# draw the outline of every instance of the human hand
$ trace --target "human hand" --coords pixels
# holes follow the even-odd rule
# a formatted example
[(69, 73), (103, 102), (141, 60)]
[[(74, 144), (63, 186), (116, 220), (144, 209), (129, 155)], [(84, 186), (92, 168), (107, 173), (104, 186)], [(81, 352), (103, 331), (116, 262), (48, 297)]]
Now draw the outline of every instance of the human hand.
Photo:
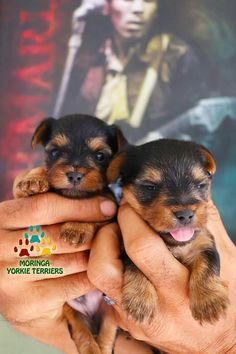
[[(95, 288), (88, 279), (86, 273), (90, 244), (85, 244), (75, 248), (59, 238), (61, 223), (65, 221), (103, 221), (109, 219), (115, 212), (115, 205), (101, 197), (93, 198), (86, 200), (71, 200), (52, 193), (46, 193), (26, 198), (7, 201), (0, 203), (0, 250), (1, 254), (0, 271), (0, 313), (18, 330), (24, 333), (58, 348), (64, 352), (72, 354), (77, 352), (73, 342), (70, 337), (66, 322), (61, 316), (63, 303), (88, 292)], [(19, 268), (19, 261), (26, 259), (20, 257), (20, 250), (26, 242), (22, 235), (27, 232), (30, 225), (41, 225), (46, 237), (50, 238), (50, 244), (57, 247), (49, 257), (40, 257), (35, 250), (30, 253), (30, 259), (36, 260), (45, 259), (50, 260), (50, 268), (63, 268), (63, 274), (8, 274), (7, 268)], [(13, 252), (16, 246), (18, 252)], [(20, 238), (23, 245), (20, 245)]]
[(230, 304), (226, 316), (213, 325), (207, 324), (201, 325), (192, 317), (189, 306), (188, 288), (189, 274), (188, 270), (173, 257), (162, 240), (129, 206), (125, 205), (119, 208), (118, 220), (124, 240), (124, 246), (129, 257), (155, 286), (158, 298), (158, 311), (152, 322), (148, 324), (136, 325), (132, 320), (128, 319), (121, 306), (121, 295), (123, 266), (119, 256), (119, 230), (115, 224), (109, 224), (99, 231), (94, 241), (90, 256), (88, 268), (88, 275), (91, 282), (103, 292), (115, 301), (114, 308), (119, 325), (130, 332), (133, 337), (149, 343), (155, 347), (172, 354), (206, 353), (211, 354), (236, 353), (236, 339), (235, 335), (236, 325), (236, 277), (233, 265), (236, 261), (236, 249), (226, 232), (215, 207), (211, 204), (209, 208), (208, 229), (214, 235), (221, 260), (221, 278), (229, 282), (229, 290)]

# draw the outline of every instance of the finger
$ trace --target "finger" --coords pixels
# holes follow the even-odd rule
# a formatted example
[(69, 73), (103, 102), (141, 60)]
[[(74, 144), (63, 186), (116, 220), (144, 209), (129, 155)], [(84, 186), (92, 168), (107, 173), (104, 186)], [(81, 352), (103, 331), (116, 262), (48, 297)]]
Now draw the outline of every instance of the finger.
[(19, 262), (13, 262), (9, 264), (2, 264), (2, 281), (11, 281), (17, 282), (19, 281), (30, 282), (53, 278), (57, 278), (86, 271), (88, 262), (89, 255), (88, 251), (81, 252), (69, 254), (51, 255), (50, 257), (44, 258), (40, 257), (19, 259)]
[(212, 200), (209, 201), (208, 214), (208, 218), (207, 227), (214, 237), (215, 237), (217, 245), (223, 250), (227, 246), (231, 249), (234, 245), (230, 238), (229, 237), (225, 228), (223, 224), (219, 213), (217, 209)]
[[(95, 289), (94, 286), (89, 282), (86, 272), (81, 273), (75, 274), (53, 279), (47, 279), (27, 284), (24, 282), (20, 288), (21, 282), (15, 292), (18, 294), (18, 302), (15, 297), (8, 296), (6, 300), (8, 303), (7, 310), (9, 318), (13, 318), (19, 321), (27, 322), (34, 319), (40, 314), (40, 318), (47, 317), (50, 310), (58, 310), (66, 302), (83, 295)], [(9, 294), (10, 294), (9, 289), (7, 289)]]
[(101, 291), (110, 297), (118, 304), (121, 302), (121, 291), (123, 279), (123, 266), (121, 260), (119, 259), (120, 253), (119, 228), (114, 222), (113, 224), (109, 224), (99, 230), (93, 242), (92, 248), (90, 252), (89, 262), (87, 271), (90, 281)]
[(44, 193), (42, 194), (20, 199), (2, 202), (0, 206), (0, 224), (3, 229), (17, 229), (27, 227), (31, 225), (49, 225), (67, 221), (74, 221), (93, 222), (106, 220), (112, 217), (116, 211), (116, 206), (114, 202), (108, 200), (103, 197), (99, 197), (80, 200), (66, 198), (53, 193)]
[(170, 292), (173, 294), (176, 290), (179, 294), (179, 289), (182, 288), (186, 289), (186, 285), (188, 281), (188, 272), (186, 268), (176, 260), (170, 252), (161, 238), (152, 230), (148, 226), (128, 205), (120, 207), (118, 214), (118, 220), (122, 235), (123, 236), (125, 249), (129, 257), (134, 263), (146, 276), (153, 284), (159, 293), (165, 294)]
[[(49, 225), (41, 227), (37, 227), (38, 231), (37, 231), (35, 226), (32, 231), (29, 228), (15, 231), (1, 231), (0, 238), (0, 249), (1, 259), (7, 261), (12, 259), (19, 258), (23, 248), (28, 249), (29, 255), (31, 257), (36, 257), (40, 255), (45, 252), (46, 247), (50, 253), (56, 254), (60, 254), (73, 253), (82, 251), (90, 249), (92, 243), (87, 243), (79, 245), (71, 245), (67, 242), (60, 238), (60, 232), (62, 224), (56, 224), (54, 225)], [(34, 250), (30, 251), (32, 245)], [(26, 239), (28, 239), (27, 244), (26, 243)]]
[(40, 290), (44, 284), (47, 292), (48, 299), (53, 298), (59, 304), (63, 304), (68, 301), (70, 301), (87, 293), (95, 289), (94, 285), (88, 280), (87, 272), (82, 272), (75, 274), (69, 275), (61, 278), (44, 280), (40, 281), (34, 283), (37, 289), (38, 285)]

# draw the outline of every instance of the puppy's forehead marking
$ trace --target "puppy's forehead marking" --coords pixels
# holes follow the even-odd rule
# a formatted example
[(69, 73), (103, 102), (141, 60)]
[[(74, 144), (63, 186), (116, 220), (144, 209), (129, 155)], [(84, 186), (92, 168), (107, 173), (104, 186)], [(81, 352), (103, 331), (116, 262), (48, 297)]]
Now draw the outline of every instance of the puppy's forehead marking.
[(87, 140), (86, 142), (89, 148), (94, 151), (103, 150), (105, 150), (108, 154), (112, 154), (112, 152), (111, 148), (107, 145), (102, 137), (95, 137)]
[(152, 181), (157, 183), (161, 181), (162, 180), (162, 176), (161, 171), (155, 168), (150, 167), (146, 167), (141, 175), (139, 176), (139, 180), (143, 180)]
[(194, 178), (194, 179), (199, 180), (204, 179), (206, 176), (203, 170), (200, 166), (196, 165), (194, 166), (193, 166), (192, 170), (192, 174)]
[(56, 146), (62, 147), (67, 146), (69, 144), (69, 140), (67, 136), (63, 133), (59, 133), (55, 136), (54, 136), (50, 143), (53, 145), (58, 145)]

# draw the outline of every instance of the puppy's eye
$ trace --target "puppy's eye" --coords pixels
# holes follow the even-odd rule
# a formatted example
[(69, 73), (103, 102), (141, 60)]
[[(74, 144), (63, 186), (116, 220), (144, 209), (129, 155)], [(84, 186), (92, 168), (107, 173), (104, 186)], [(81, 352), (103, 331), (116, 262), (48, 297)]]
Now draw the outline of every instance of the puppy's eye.
[(202, 182), (200, 183), (199, 183), (197, 187), (199, 187), (197, 188), (201, 190), (206, 188), (207, 187), (207, 183), (206, 182)]
[(99, 151), (95, 153), (95, 157), (97, 161), (102, 162), (106, 159), (106, 157), (105, 153), (104, 153), (100, 151)]
[(146, 185), (144, 186), (146, 190), (152, 191), (156, 191), (157, 190), (157, 186), (155, 185), (153, 185), (149, 184), (151, 185)]
[(151, 191), (155, 191), (159, 188), (158, 187), (155, 183), (148, 182), (144, 182), (140, 185), (146, 190)]
[(50, 156), (55, 159), (59, 156), (60, 152), (59, 149), (55, 148), (50, 151)]

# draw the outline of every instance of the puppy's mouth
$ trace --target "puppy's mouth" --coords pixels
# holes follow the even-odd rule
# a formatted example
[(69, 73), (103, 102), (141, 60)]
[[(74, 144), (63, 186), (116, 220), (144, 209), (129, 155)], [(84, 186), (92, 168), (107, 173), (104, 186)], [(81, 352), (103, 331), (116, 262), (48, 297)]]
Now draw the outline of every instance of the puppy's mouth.
[(178, 242), (187, 242), (193, 239), (196, 235), (198, 231), (198, 230), (195, 229), (190, 227), (183, 227), (185, 228), (174, 229), (176, 230), (171, 230), (168, 232), (159, 232), (160, 236), (165, 239), (169, 239), (171, 238)]

